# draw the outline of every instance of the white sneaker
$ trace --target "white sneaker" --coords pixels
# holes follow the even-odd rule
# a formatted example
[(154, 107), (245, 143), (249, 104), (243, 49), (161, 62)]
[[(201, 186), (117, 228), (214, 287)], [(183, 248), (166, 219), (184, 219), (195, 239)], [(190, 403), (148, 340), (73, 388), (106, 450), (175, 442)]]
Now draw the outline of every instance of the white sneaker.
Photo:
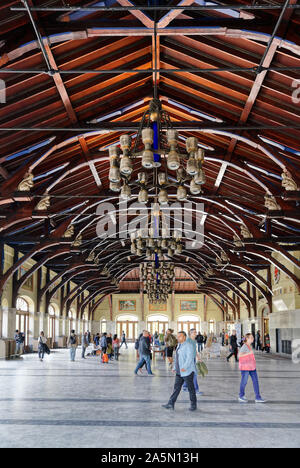
[(266, 400), (265, 400), (261, 398), (262, 399), (257, 399), (256, 398), (255, 403), (266, 403)]
[(244, 397), (240, 397), (238, 398), (239, 402), (246, 403), (248, 403), (248, 400)]

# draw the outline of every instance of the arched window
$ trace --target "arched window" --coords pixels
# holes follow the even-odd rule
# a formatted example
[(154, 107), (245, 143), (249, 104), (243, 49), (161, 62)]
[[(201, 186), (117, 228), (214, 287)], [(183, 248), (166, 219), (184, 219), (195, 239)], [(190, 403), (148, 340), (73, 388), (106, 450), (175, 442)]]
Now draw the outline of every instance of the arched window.
[(51, 316), (55, 316), (55, 309), (53, 305), (51, 303), (48, 308), (48, 314)]
[(28, 344), (28, 340), (29, 318), (29, 303), (22, 297), (18, 297), (16, 303), (16, 309), (17, 307), (16, 316), (16, 329), (25, 334), (25, 346), (29, 345)]
[(28, 313), (29, 311), (29, 305), (27, 301), (23, 298), (18, 296), (16, 304), (17, 311), (25, 312)]

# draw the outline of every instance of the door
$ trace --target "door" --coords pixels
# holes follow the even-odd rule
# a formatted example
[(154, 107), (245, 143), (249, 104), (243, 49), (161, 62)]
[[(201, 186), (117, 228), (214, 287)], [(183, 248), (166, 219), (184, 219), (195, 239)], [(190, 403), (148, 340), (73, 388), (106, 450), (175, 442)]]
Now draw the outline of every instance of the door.
[(51, 316), (49, 318), (49, 338), (52, 338), (52, 344), (55, 340), (55, 317)]
[(263, 321), (263, 342), (265, 347), (265, 340), (264, 338), (267, 333), (269, 336), (269, 318), (264, 318)]
[(126, 340), (129, 341), (134, 341), (137, 337), (137, 322), (131, 321), (117, 321), (117, 332), (119, 339), (122, 335), (123, 330), (124, 331), (126, 335)]
[(196, 329), (198, 333), (200, 330), (200, 326), (199, 322), (183, 321), (179, 321), (178, 324), (178, 332), (180, 331), (184, 331), (187, 335), (189, 334), (191, 329)]
[(147, 328), (151, 335), (154, 335), (155, 332), (166, 334), (166, 330), (168, 329), (168, 322), (162, 321), (149, 321), (147, 324)]

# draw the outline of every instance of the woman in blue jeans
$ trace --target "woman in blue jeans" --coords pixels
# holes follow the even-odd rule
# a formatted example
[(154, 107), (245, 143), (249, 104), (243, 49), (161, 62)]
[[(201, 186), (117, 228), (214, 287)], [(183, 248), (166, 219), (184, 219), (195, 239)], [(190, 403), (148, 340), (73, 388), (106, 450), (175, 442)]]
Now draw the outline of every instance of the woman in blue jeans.
[(256, 362), (254, 352), (252, 345), (254, 338), (252, 334), (249, 333), (245, 335), (244, 344), (241, 349), (239, 355), (239, 367), (242, 375), (240, 387), (239, 401), (243, 403), (247, 403), (248, 401), (245, 397), (245, 389), (248, 381), (249, 375), (251, 376), (255, 393), (255, 403), (265, 403), (260, 394), (258, 378), (256, 368)]

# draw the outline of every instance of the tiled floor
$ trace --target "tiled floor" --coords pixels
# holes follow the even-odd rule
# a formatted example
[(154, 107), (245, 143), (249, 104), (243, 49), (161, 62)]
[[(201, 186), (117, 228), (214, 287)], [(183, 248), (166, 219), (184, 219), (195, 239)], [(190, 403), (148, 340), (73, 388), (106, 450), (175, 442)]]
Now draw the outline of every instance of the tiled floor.
[(131, 349), (123, 350), (119, 362), (111, 362), (106, 365), (100, 363), (98, 358), (81, 359), (78, 349), (76, 363), (69, 362), (68, 350), (57, 350), (40, 363), (35, 355), (25, 356), (22, 360), (0, 361), (0, 447), (136, 447), (153, 448), (182, 447), (188, 448), (207, 447), (300, 447), (300, 367), (289, 360), (258, 356), (257, 360), (262, 394), (269, 402), (264, 405), (255, 405), (252, 384), (248, 383), (247, 396), (251, 401), (247, 405), (239, 404), (237, 400), (240, 376), (236, 363), (217, 359), (208, 360), (209, 376), (204, 380), (199, 380), (204, 396), (198, 398), (199, 405), (196, 413), (189, 413), (188, 394), (180, 395), (175, 413), (164, 410), (160, 406), (167, 401), (173, 387), (174, 377), (161, 359), (154, 364), (155, 377), (137, 377), (133, 375), (135, 363), (134, 351), (131, 344)]

